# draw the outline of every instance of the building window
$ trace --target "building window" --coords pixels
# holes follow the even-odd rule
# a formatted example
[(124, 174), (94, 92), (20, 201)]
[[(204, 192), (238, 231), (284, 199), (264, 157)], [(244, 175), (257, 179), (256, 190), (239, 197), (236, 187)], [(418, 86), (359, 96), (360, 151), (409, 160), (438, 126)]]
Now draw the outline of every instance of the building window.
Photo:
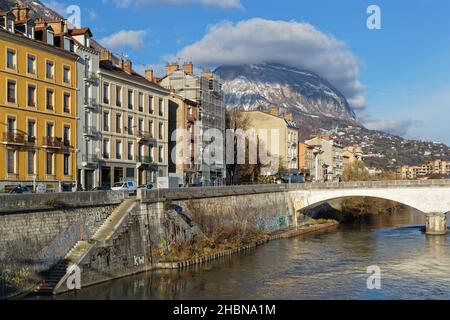
[(8, 174), (15, 174), (15, 156), (16, 152), (17, 151), (8, 149), (7, 152), (7, 166)]
[(64, 93), (63, 98), (63, 111), (67, 113), (70, 113), (70, 94), (68, 93)]
[(128, 90), (128, 109), (133, 109), (133, 90)]
[(28, 175), (32, 175), (36, 173), (35, 168), (35, 151), (28, 151), (28, 158), (27, 165)]
[(71, 72), (70, 67), (66, 66), (64, 66), (63, 71), (63, 79), (64, 83), (69, 84), (70, 84), (70, 77), (71, 79), (70, 74)]
[(104, 131), (108, 132), (109, 130), (109, 114), (108, 112), (104, 112), (103, 115), (103, 131)]
[(8, 49), (7, 52), (7, 68), (16, 70), (16, 52), (14, 50)]
[(64, 154), (63, 159), (63, 173), (66, 177), (67, 176), (70, 174), (70, 155), (68, 154)]
[(117, 140), (116, 143), (116, 159), (120, 160), (121, 158), (122, 160), (122, 144), (120, 140)]
[(160, 122), (159, 125), (159, 138), (161, 141), (164, 137), (164, 127), (163, 123)]
[(159, 158), (158, 159), (161, 164), (164, 160), (164, 150), (163, 146), (159, 146), (159, 156), (158, 154)]
[(28, 85), (27, 94), (27, 102), (28, 106), (33, 107), (37, 106), (36, 105), (36, 87), (33, 85)]
[(143, 93), (140, 92), (139, 95), (139, 99), (138, 97), (139, 101), (139, 105), (138, 107), (140, 112), (143, 112), (144, 110), (144, 108), (143, 103), (144, 105)]
[(138, 130), (141, 134), (142, 131), (144, 131), (143, 124), (143, 119), (138, 119)]
[(70, 146), (70, 126), (64, 126), (63, 129), (63, 142), (64, 146)]
[(27, 129), (28, 142), (30, 142), (34, 143), (36, 135), (35, 134), (35, 130), (36, 124), (34, 120), (28, 120)]
[(27, 73), (35, 75), (36, 73), (36, 60), (35, 56), (29, 55), (27, 57)]
[(8, 80), (7, 83), (7, 101), (10, 103), (16, 103), (16, 82), (13, 80)]
[(122, 119), (121, 114), (116, 114), (116, 133), (121, 133), (122, 129), (121, 131), (122, 125)]
[(154, 159), (154, 146), (151, 144), (149, 144), (148, 147), (149, 151), (149, 155), (151, 159)]
[(128, 145), (128, 160), (133, 160), (134, 156), (134, 144), (131, 142), (129, 142)]
[(149, 114), (153, 114), (154, 113), (154, 109), (153, 100), (154, 102), (153, 96), (149, 96), (148, 102), (149, 106)]
[(14, 25), (14, 21), (9, 19), (7, 23), (7, 28), (8, 32), (13, 33), (14, 33), (14, 29), (15, 29)]
[(47, 89), (46, 94), (46, 106), (47, 110), (53, 110), (54, 108), (54, 91), (51, 89)]
[(47, 61), (46, 64), (46, 78), (49, 79), (54, 79), (54, 63), (51, 61)]
[(47, 152), (46, 157), (46, 171), (47, 175), (53, 175), (53, 162), (54, 154), (50, 152)]
[(149, 120), (149, 133), (153, 136), (154, 129), (153, 125), (153, 121), (151, 120)]
[(128, 117), (127, 130), (129, 135), (133, 135), (133, 117)]
[(46, 130), (46, 137), (53, 137), (54, 127), (53, 123), (47, 123)]
[(8, 133), (12, 133), (15, 132), (16, 120), (16, 119), (12, 117), (8, 117), (7, 122), (7, 129)]
[(164, 116), (164, 100), (160, 98), (159, 101), (159, 116), (162, 116), (160, 117)]
[(116, 86), (116, 105), (117, 107), (121, 107), (122, 103), (121, 104), (122, 100), (122, 93), (121, 93), (122, 91), (120, 86)]
[(110, 88), (108, 83), (104, 83), (103, 86), (103, 103), (105, 104), (109, 104), (109, 91), (110, 93), (109, 88)]
[(105, 159), (109, 159), (110, 155), (109, 140), (105, 139), (104, 141), (103, 139), (103, 158)]

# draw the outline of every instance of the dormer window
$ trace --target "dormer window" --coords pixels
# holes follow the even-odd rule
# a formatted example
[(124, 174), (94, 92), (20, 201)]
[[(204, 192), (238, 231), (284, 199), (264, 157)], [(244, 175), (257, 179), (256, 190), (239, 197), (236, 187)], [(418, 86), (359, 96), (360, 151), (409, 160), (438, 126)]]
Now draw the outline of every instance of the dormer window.
[(47, 30), (47, 44), (54, 46), (54, 32), (51, 30)]
[(7, 20), (7, 30), (12, 33), (14, 33), (14, 21), (12, 20)]
[(34, 39), (34, 27), (30, 26), (27, 26), (27, 37), (31, 38), (29, 39)]
[(71, 43), (70, 38), (66, 37), (64, 37), (64, 50), (69, 51), (71, 51)]
[(0, 27), (4, 29), (6, 29), (6, 17), (4, 16), (0, 16)]

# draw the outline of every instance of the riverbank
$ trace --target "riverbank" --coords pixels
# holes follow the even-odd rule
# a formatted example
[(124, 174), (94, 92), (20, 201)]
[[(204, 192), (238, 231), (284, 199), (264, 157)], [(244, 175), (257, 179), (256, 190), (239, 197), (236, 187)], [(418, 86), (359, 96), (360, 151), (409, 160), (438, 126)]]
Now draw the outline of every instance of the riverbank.
[(248, 244), (234, 248), (220, 251), (215, 253), (181, 261), (166, 261), (160, 262), (155, 265), (155, 269), (180, 269), (195, 265), (212, 262), (221, 258), (247, 251), (258, 247), (274, 240), (285, 239), (291, 238), (306, 234), (328, 229), (339, 225), (339, 222), (334, 220), (313, 220), (313, 224), (297, 228), (294, 228), (275, 232), (267, 235), (262, 239), (260, 239)]

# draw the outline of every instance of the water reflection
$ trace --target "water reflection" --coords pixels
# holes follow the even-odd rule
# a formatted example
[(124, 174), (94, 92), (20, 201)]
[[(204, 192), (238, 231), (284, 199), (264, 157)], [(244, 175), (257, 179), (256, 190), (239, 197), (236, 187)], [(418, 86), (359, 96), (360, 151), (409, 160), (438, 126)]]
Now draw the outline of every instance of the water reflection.
[[(275, 241), (248, 253), (226, 258), (215, 264), (203, 265), (180, 271), (157, 271), (121, 279), (57, 297), (57, 299), (450, 299), (450, 246), (447, 236), (432, 237), (420, 232), (426, 219), (423, 214), (413, 211), (407, 211), (399, 214), (366, 217), (362, 223), (340, 226), (335, 229), (288, 240)], [(369, 265), (378, 265), (382, 271), (382, 290), (367, 290), (366, 285), (367, 275), (366, 270)]]

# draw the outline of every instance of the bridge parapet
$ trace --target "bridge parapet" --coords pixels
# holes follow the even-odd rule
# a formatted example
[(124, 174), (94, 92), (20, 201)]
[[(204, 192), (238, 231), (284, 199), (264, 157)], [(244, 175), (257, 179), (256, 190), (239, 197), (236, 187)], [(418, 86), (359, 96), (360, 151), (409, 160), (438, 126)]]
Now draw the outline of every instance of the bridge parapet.
[(434, 179), (432, 180), (393, 180), (371, 181), (363, 181), (341, 182), (314, 183), (300, 184), (296, 184), (286, 185), (287, 190), (308, 190), (315, 189), (313, 190), (338, 189), (361, 188), (393, 188), (416, 187), (450, 187), (450, 179)]

